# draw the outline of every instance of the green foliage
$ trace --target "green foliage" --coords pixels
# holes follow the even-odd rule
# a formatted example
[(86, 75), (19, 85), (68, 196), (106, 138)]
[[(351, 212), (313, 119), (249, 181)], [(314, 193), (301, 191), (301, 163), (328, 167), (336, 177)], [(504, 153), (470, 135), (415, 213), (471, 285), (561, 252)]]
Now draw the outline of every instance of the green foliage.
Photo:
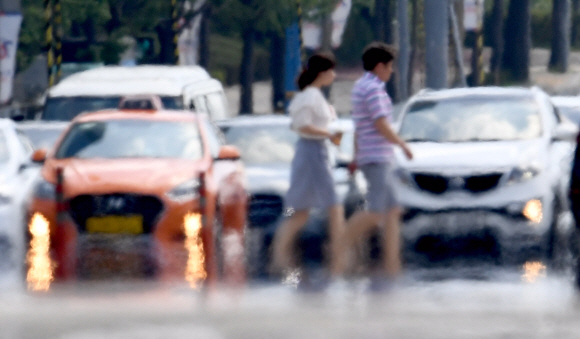
[(335, 52), (338, 61), (341, 66), (355, 66), (361, 64), (361, 52), (367, 44), (373, 41), (374, 35), (372, 28), (369, 22), (363, 18), (361, 11), (367, 8), (372, 9), (374, 3), (370, 0), (355, 0), (344, 32), (342, 44)]
[(35, 56), (41, 53), (44, 45), (44, 14), (42, 5), (43, 1), (41, 0), (22, 0), (23, 16), (23, 20), (20, 31), (18, 48), (17, 53), (17, 70), (23, 70), (34, 60)]

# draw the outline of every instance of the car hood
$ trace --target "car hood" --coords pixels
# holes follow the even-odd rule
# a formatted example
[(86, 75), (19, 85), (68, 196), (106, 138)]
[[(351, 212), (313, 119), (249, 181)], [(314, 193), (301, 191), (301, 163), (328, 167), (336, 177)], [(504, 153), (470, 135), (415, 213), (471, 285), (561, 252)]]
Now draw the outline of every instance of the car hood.
[(248, 187), (249, 194), (264, 193), (276, 194), (279, 195), (284, 196), (290, 185), (290, 165), (284, 165), (266, 165), (262, 166), (254, 165), (247, 165), (245, 169)]
[[(529, 140), (505, 141), (475, 142), (453, 143), (416, 142), (408, 144), (414, 153), (414, 160), (407, 160), (399, 148), (395, 151), (397, 162), (401, 167), (410, 170), (423, 170), (429, 172), (449, 172), (498, 170), (520, 166), (526, 167), (532, 165), (538, 167), (545, 163), (548, 148), (543, 139), (531, 139)], [(540, 151), (545, 148), (545, 152)]]
[(163, 194), (180, 184), (197, 176), (199, 171), (195, 170), (200, 167), (195, 161), (176, 159), (121, 159), (117, 160), (107, 159), (65, 159), (61, 160), (49, 159), (42, 170), (43, 179), (53, 183), (57, 182), (55, 168), (63, 166), (64, 170), (65, 193), (69, 196), (88, 193), (97, 194), (105, 194), (115, 192), (128, 192), (146, 194)]

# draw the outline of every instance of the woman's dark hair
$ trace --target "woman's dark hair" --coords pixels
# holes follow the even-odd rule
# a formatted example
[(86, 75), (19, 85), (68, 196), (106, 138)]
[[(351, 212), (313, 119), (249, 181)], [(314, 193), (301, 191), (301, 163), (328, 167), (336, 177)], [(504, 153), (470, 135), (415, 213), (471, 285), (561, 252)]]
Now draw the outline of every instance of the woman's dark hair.
[(395, 49), (385, 43), (379, 42), (372, 42), (364, 49), (362, 57), (363, 62), (363, 66), (366, 71), (371, 71), (375, 68), (377, 64), (382, 63), (387, 63), (395, 59), (396, 52)]
[(334, 57), (331, 53), (318, 53), (311, 56), (308, 60), (306, 67), (304, 67), (297, 81), (299, 89), (302, 90), (308, 86), (308, 85), (312, 84), (319, 74), (335, 67), (336, 63)]

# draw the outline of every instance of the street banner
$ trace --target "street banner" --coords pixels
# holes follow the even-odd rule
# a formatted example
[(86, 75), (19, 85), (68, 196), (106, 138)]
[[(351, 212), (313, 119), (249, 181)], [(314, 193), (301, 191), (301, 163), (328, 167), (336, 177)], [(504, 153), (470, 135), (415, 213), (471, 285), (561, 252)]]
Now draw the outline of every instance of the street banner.
[[(337, 5), (331, 16), (332, 22), (331, 44), (332, 48), (339, 48), (342, 42), (342, 38), (347, 22), (352, 5), (352, 0), (342, 0)], [(304, 19), (302, 26), (302, 34), (304, 43), (304, 47), (315, 50), (321, 47), (321, 37), (322, 31), (320, 26), (318, 23), (310, 22)]]
[(0, 16), (0, 104), (6, 104), (12, 98), (13, 82), (16, 65), (16, 53), (18, 45), (18, 40), (22, 16), (20, 13), (14, 13), (10, 14), (6, 13), (2, 13)]
[(294, 23), (294, 24), (286, 28), (285, 62), (284, 82), (286, 97), (286, 106), (294, 93), (298, 90), (296, 80), (300, 73), (302, 64), (301, 55), (300, 31), (298, 23)]

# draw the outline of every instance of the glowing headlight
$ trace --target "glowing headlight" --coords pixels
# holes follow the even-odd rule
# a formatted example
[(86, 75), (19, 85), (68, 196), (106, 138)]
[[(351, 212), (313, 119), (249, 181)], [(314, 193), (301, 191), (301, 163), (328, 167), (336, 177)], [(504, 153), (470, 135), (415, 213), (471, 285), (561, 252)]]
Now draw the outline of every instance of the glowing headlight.
[(197, 179), (191, 179), (179, 185), (166, 194), (168, 197), (174, 200), (188, 200), (196, 198), (198, 196), (199, 182)]
[(41, 179), (36, 185), (34, 189), (34, 195), (36, 198), (43, 199), (55, 199), (55, 185), (49, 182), (42, 178)]
[(536, 167), (531, 166), (529, 167), (517, 167), (512, 170), (508, 179), (508, 183), (515, 183), (524, 182), (531, 179), (535, 177), (540, 173), (540, 169)]
[(529, 200), (525, 205), (523, 209), (522, 214), (529, 220), (535, 223), (539, 223), (541, 222), (543, 217), (542, 202), (538, 199), (532, 199), (534, 200)]

